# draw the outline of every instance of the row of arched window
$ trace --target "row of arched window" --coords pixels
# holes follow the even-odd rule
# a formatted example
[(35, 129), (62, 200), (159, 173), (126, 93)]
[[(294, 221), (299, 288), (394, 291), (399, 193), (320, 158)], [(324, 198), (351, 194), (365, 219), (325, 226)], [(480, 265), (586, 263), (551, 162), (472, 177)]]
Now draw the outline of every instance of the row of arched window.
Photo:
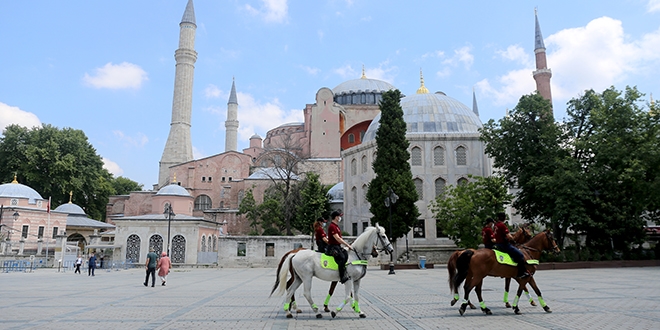
[[(367, 185), (363, 185), (361, 189), (361, 193), (358, 197), (358, 188), (354, 186), (351, 189), (351, 194), (352, 204), (354, 207), (358, 206), (359, 202), (368, 203), (366, 199)], [(424, 181), (418, 177), (413, 180), (416, 190), (418, 196), (418, 200), (424, 200)], [(436, 198), (443, 193), (446, 185), (446, 181), (442, 178), (437, 178), (434, 182), (434, 189)], [(468, 181), (466, 178), (462, 177), (457, 180), (458, 185), (466, 184)]]
[(357, 93), (337, 95), (334, 97), (334, 101), (339, 104), (343, 105), (352, 104), (372, 104), (377, 105), (382, 99), (382, 93), (378, 92), (363, 92), (361, 93)]
[[(212, 202), (211, 198), (207, 195), (202, 195), (196, 196), (194, 203), (194, 210), (202, 210), (211, 209), (212, 207)], [(244, 196), (244, 191), (240, 190), (238, 194), (238, 204), (240, 205), (241, 202)], [(225, 208), (224, 201), (220, 201), (219, 208)], [(224, 197), (224, 190), (222, 190), (221, 194), (221, 198)]]
[(203, 234), (200, 241), (201, 247), (200, 251), (203, 252), (216, 252), (217, 250), (217, 237), (214, 235), (210, 235), (207, 237)]
[[(172, 238), (170, 258), (172, 263), (185, 263), (186, 238), (181, 235), (176, 235)], [(136, 263), (140, 262), (141, 237), (136, 234), (132, 234), (127, 237), (126, 252), (126, 261)], [(156, 254), (160, 256), (163, 251), (163, 239), (161, 235), (157, 234), (152, 234), (149, 239), (149, 249), (153, 249)]]
[[(411, 166), (423, 166), (423, 153), (422, 148), (415, 146), (410, 150), (411, 158)], [(433, 166), (445, 166), (445, 149), (440, 146), (436, 146), (433, 150)], [(458, 146), (454, 151), (455, 154), (456, 166), (467, 166), (467, 149), (463, 146)], [(360, 173), (367, 173), (370, 164), (366, 155), (362, 155), (360, 162)], [(350, 165), (350, 172), (352, 176), (358, 175), (358, 159), (352, 158)], [(373, 158), (375, 158), (377, 154), (373, 153)]]

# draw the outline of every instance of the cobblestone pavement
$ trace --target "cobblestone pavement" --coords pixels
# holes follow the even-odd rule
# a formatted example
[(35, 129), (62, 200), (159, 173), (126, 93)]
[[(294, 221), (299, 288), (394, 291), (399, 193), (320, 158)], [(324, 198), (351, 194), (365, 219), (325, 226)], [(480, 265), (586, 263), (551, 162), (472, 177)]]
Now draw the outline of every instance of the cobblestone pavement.
[[(394, 276), (373, 267), (362, 282), (360, 306), (367, 318), (361, 319), (347, 307), (334, 319), (327, 313), (317, 320), (299, 290), (299, 302), (304, 312), (286, 320), (282, 307), (282, 297), (268, 297), (275, 279), (275, 269), (174, 269), (166, 286), (143, 287), (144, 269), (112, 271), (97, 270), (96, 276), (79, 275), (72, 272), (60, 273), (52, 269), (39, 269), (32, 273), (0, 273), (0, 329), (285, 329), (475, 329), (656, 329), (660, 328), (660, 267), (603, 269), (556, 270), (538, 271), (535, 277), (552, 312), (546, 314), (541, 307), (533, 307), (523, 300), (520, 304), (523, 315), (516, 315), (502, 304), (503, 279), (487, 278), (484, 284), (484, 299), (494, 314), (488, 317), (479, 310), (469, 310), (461, 317), (457, 306), (450, 306), (451, 295), (448, 288), (446, 269), (441, 266), (435, 269), (419, 270), (398, 270)], [(313, 296), (317, 305), (322, 305), (329, 283), (314, 279)], [(340, 284), (330, 304), (335, 307), (342, 298), (343, 288)], [(477, 301), (473, 292), (472, 300)]]

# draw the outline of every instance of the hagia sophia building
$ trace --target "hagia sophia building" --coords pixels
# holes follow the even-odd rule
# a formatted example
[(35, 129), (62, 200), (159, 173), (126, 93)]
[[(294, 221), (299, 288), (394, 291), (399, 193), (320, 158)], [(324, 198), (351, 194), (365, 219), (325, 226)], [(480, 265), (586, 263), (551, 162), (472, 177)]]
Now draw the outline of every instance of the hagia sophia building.
[[(170, 132), (160, 161), (158, 182), (151, 191), (135, 191), (128, 195), (110, 196), (105, 219), (114, 226), (114, 257), (123, 260), (142, 260), (151, 246), (161, 252), (169, 248), (173, 263), (197, 264), (214, 262), (205, 258), (217, 258), (219, 238), (226, 235), (237, 236), (245, 235), (250, 231), (249, 220), (237, 215), (240, 203), (247, 192), (251, 189), (258, 204), (262, 201), (264, 192), (278, 174), (271, 165), (270, 151), (292, 145), (305, 158), (294, 171), (300, 177), (311, 171), (319, 174), (322, 184), (333, 186), (329, 193), (333, 208), (343, 210), (343, 230), (352, 235), (359, 235), (370, 222), (369, 205), (365, 198), (368, 184), (374, 176), (372, 165), (376, 152), (375, 135), (379, 125), (380, 114), (379, 105), (383, 93), (397, 88), (388, 82), (368, 78), (363, 72), (361, 77), (341, 83), (333, 88), (322, 87), (317, 92), (312, 103), (304, 106), (304, 122), (283, 124), (268, 131), (264, 138), (255, 134), (250, 139), (248, 148), (237, 150), (238, 113), (240, 101), (233, 80), (227, 108), (225, 151), (205, 158), (193, 159), (191, 138), (192, 92), (194, 65), (198, 55), (194, 48), (196, 25), (193, 1), (188, 0), (180, 25), (179, 48), (175, 51), (176, 69)], [(453, 246), (453, 242), (436, 230), (436, 222), (428, 206), (446, 185), (454, 185), (468, 179), (468, 175), (489, 176), (493, 172), (491, 159), (484, 153), (485, 145), (479, 139), (482, 124), (474, 94), (472, 108), (441, 92), (429, 92), (420, 73), (420, 87), (400, 100), (407, 128), (412, 176), (419, 198), (417, 205), (421, 215), (406, 239), (411, 247)], [(547, 68), (543, 40), (537, 18), (535, 47), (536, 69), (533, 74), (539, 93), (547, 99), (551, 100), (550, 85), (551, 70)], [(169, 219), (164, 211), (171, 210)]]

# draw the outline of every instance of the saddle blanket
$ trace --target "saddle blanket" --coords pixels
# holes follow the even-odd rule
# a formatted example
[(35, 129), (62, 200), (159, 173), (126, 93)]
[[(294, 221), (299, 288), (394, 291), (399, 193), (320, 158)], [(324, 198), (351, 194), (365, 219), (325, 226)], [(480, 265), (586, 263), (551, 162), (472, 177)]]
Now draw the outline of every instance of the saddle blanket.
[[(513, 261), (513, 260), (509, 254), (498, 250), (492, 250), (495, 252), (497, 261), (501, 264), (509, 265), (513, 266), (517, 266), (517, 263)], [(526, 263), (530, 265), (538, 265), (540, 261), (533, 259), (528, 259), (530, 260), (526, 260)]]
[[(321, 260), (320, 258), (321, 267), (325, 269), (336, 270), (338, 270), (338, 265), (335, 260), (333, 256), (330, 256), (325, 254), (321, 254)], [(355, 260), (351, 262), (350, 263), (350, 264), (355, 265), (367, 265), (367, 260)]]

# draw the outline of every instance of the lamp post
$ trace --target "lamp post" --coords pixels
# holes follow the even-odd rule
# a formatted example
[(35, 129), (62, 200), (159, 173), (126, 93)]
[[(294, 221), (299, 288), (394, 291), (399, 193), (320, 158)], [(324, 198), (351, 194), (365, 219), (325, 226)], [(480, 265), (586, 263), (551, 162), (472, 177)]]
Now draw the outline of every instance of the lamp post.
[(167, 246), (167, 255), (170, 256), (170, 235), (171, 223), (171, 219), (176, 216), (172, 209), (171, 204), (166, 202), (163, 214), (166, 219), (167, 217), (168, 223)]
[[(388, 188), (388, 194), (384, 201), (386, 206), (389, 210), (389, 217), (388, 215), (389, 223), (389, 227), (390, 241), (393, 242), (394, 240), (392, 228), (392, 224), (391, 215), (392, 214), (391, 209), (392, 205), (396, 203), (399, 197), (399, 196), (395, 194), (393, 190), (390, 188)], [(395, 274), (394, 268), (393, 255), (391, 252), (390, 257), (389, 271), (388, 275)]]

